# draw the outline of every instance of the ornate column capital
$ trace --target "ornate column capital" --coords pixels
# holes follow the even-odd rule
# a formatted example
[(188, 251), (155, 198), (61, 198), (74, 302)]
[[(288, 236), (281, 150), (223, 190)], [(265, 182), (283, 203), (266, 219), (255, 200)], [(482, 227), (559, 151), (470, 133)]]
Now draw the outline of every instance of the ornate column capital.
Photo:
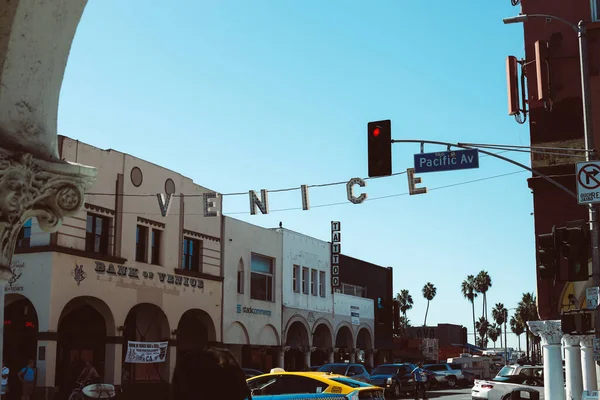
[(281, 351), (284, 353), (290, 350), (290, 346), (280, 346), (279, 349)]
[(580, 336), (580, 345), (582, 349), (584, 348), (588, 349), (587, 348), (593, 349), (593, 341), (595, 337), (594, 335), (582, 335), (584, 336)]
[(19, 232), (24, 223), (30, 218), (36, 217), (42, 230), (49, 232), (55, 232), (61, 227), (63, 217), (76, 214), (84, 204), (85, 191), (94, 183), (97, 172), (96, 168), (76, 164), (63, 161), (57, 162), (52, 162), (35, 159), (31, 154), (14, 152), (0, 148), (0, 279), (6, 274), (11, 272), (9, 268)]
[(579, 347), (580, 345), (581, 340), (583, 336), (581, 335), (573, 335), (565, 334), (562, 338), (562, 339), (564, 343), (565, 347)]
[(535, 335), (540, 337), (543, 345), (560, 345), (563, 334), (561, 327), (561, 320), (546, 320), (544, 321), (528, 321), (527, 323), (531, 332)]

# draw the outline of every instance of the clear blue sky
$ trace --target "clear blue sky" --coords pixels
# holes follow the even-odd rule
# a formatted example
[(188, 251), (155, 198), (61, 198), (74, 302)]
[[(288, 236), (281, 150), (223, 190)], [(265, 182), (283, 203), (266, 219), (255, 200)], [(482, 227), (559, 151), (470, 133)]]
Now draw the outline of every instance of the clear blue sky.
[[(367, 175), (366, 122), (391, 118), (394, 138), (528, 145), (528, 125), (520, 126), (508, 115), (505, 76), (505, 56), (523, 54), (522, 26), (504, 26), (501, 18), (520, 13), (508, 0), (496, 2), (468, 0), (460, 2), (303, 0), (299, 1), (264, 0), (140, 1), (105, 0), (89, 2), (74, 41), (64, 81), (59, 112), (59, 133), (104, 148), (113, 148), (170, 168), (209, 188), (224, 193), (339, 181)], [(438, 294), (430, 306), (428, 324), (443, 322), (463, 324), (472, 329), (470, 304), (461, 297), (460, 284), (467, 274), (488, 270), (494, 282), (487, 303), (503, 302), (508, 307), (515, 307), (523, 292), (535, 290), (535, 263), (531, 193), (526, 184), (527, 172), (438, 190), (432, 188), (518, 171), (517, 167), (485, 156), (478, 170), (420, 174), (430, 193), (416, 196), (398, 196), (354, 205), (346, 201), (345, 186), (310, 190), (311, 205), (344, 203), (336, 206), (276, 212), (276, 210), (301, 207), (299, 191), (270, 194), (271, 215), (249, 216), (247, 196), (225, 198), (225, 214), (269, 228), (283, 222), (284, 227), (329, 241), (330, 220), (342, 221), (342, 252), (381, 265), (394, 267), (394, 290), (409, 289), (416, 300), (409, 316), (413, 324), (422, 324), (426, 304), (419, 290), (429, 280), (437, 286)], [(371, 198), (408, 192), (406, 175), (370, 181), (366, 190)], [(412, 154), (419, 151), (418, 145), (394, 144), (394, 173), (412, 166)], [(528, 154), (506, 153), (518, 161), (529, 163)], [(445, 150), (440, 147), (426, 146), (426, 151)]]

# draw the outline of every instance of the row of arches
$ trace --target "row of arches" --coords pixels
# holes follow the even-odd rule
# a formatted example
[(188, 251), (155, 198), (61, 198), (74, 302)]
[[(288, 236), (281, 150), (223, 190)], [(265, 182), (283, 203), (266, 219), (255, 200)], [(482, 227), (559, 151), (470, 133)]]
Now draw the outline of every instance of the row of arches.
[[(168, 390), (171, 353), (170, 349), (176, 348), (176, 357), (180, 357), (187, 351), (202, 347), (211, 342), (216, 341), (216, 331), (214, 323), (208, 314), (200, 309), (190, 309), (183, 314), (176, 327), (171, 327), (164, 311), (155, 304), (147, 303), (136, 304), (129, 311), (124, 321), (117, 322), (107, 304), (99, 298), (85, 296), (72, 299), (64, 307), (58, 319), (56, 341), (56, 354), (46, 354), (42, 357), (38, 352), (38, 341), (41, 337), (38, 331), (38, 317), (36, 309), (29, 299), (19, 294), (7, 294), (5, 298), (4, 345), (4, 360), (10, 369), (9, 384), (13, 381), (11, 387), (19, 388), (15, 373), (25, 366), (28, 359), (38, 360), (53, 360), (55, 364), (54, 371), (45, 371), (46, 376), (54, 374), (54, 383), (59, 389), (59, 398), (66, 398), (70, 392), (82, 369), (85, 361), (90, 361), (104, 380), (108, 382), (121, 381), (123, 385), (135, 385), (139, 383), (154, 383)], [(154, 342), (169, 341), (176, 344), (168, 349), (166, 362), (150, 364), (138, 364), (124, 363), (128, 341)], [(9, 400), (19, 398), (20, 394), (17, 390), (9, 392)], [(122, 344), (120, 355), (118, 350), (117, 344)]]
[[(322, 318), (316, 320), (311, 330), (308, 322), (302, 317), (297, 315), (290, 319), (285, 330), (285, 345), (290, 347), (285, 356), (285, 365), (287, 369), (294, 370), (302, 369), (314, 365), (321, 365), (332, 361), (339, 362), (354, 361), (354, 350), (373, 350), (373, 335), (372, 328), (365, 324), (359, 325), (355, 331), (349, 323), (345, 321), (339, 323), (335, 330), (329, 320)], [(310, 356), (307, 358), (307, 349), (310, 349)], [(334, 348), (339, 350), (332, 354)]]

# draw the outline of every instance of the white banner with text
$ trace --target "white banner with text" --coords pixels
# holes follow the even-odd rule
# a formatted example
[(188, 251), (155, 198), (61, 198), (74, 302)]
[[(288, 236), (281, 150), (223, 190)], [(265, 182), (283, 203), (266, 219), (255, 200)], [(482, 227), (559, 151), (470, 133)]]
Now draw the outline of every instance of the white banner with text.
[(128, 363), (157, 363), (166, 361), (166, 357), (168, 345), (168, 341), (160, 342), (143, 342), (127, 341), (127, 350), (125, 362)]

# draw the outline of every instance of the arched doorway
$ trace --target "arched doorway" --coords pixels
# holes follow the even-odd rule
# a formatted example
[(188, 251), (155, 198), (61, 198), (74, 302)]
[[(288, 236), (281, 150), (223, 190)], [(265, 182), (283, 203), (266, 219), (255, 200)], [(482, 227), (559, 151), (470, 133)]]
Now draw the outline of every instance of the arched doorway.
[(38, 322), (37, 312), (30, 300), (23, 296), (18, 294), (7, 294), (4, 319), (4, 332), (3, 355), (5, 361), (11, 372), (9, 375), (9, 385), (11, 389), (7, 396), (8, 400), (19, 399), (21, 395), (20, 390), (21, 386), (18, 381), (17, 374), (22, 368), (26, 366), (28, 359), (37, 360), (37, 344)]
[(313, 335), (313, 347), (316, 347), (316, 349), (311, 355), (311, 365), (316, 366), (325, 364), (329, 362), (329, 355), (328, 353), (332, 347), (332, 333), (329, 327), (326, 323), (319, 323), (314, 330)]
[(90, 361), (100, 375), (104, 380), (106, 369), (105, 361), (107, 332), (114, 332), (114, 321), (109, 308), (102, 300), (91, 297), (79, 297), (67, 302), (59, 318), (58, 327), (57, 357), (56, 366), (56, 384), (59, 388), (59, 398), (68, 398), (86, 361)]
[(373, 359), (372, 354), (373, 344), (372, 337), (370, 332), (367, 328), (363, 327), (358, 330), (356, 345), (356, 349), (359, 349), (360, 351), (359, 361), (365, 364), (370, 368), (373, 368)]
[(335, 362), (350, 362), (351, 358), (351, 352), (353, 349), (354, 345), (353, 335), (351, 330), (347, 325), (343, 325), (339, 327), (336, 336), (336, 343), (335, 347), (340, 349), (335, 356)]
[(295, 321), (287, 328), (286, 339), (286, 345), (290, 347), (289, 351), (286, 352), (284, 362), (285, 367), (283, 368), (287, 371), (302, 371), (306, 365), (306, 359), (304, 353), (310, 346), (308, 332), (306, 326), (300, 321)]
[(178, 324), (177, 331), (177, 358), (184, 356), (186, 352), (204, 348), (208, 343), (216, 341), (216, 333), (214, 324), (211, 317), (205, 311), (198, 309), (192, 309), (185, 312), (182, 316)]
[(123, 334), (124, 338), (123, 351), (123, 386), (125, 391), (129, 393), (128, 398), (160, 399), (168, 397), (170, 347), (167, 347), (167, 353), (164, 362), (148, 363), (125, 363), (128, 346), (128, 342), (138, 342), (153, 343), (169, 341), (171, 337), (171, 333), (167, 317), (160, 307), (149, 303), (140, 303), (131, 308), (125, 320)]

